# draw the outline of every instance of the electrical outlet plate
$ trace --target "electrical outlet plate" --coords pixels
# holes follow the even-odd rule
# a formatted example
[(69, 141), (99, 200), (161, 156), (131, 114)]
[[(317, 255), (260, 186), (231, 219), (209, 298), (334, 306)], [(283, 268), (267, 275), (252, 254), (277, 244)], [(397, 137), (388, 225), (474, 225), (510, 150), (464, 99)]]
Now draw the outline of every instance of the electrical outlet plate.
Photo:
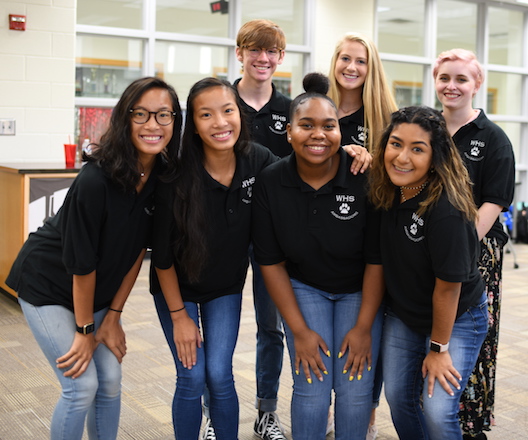
[(15, 119), (12, 119), (0, 118), (0, 135), (15, 135), (16, 133), (16, 123)]

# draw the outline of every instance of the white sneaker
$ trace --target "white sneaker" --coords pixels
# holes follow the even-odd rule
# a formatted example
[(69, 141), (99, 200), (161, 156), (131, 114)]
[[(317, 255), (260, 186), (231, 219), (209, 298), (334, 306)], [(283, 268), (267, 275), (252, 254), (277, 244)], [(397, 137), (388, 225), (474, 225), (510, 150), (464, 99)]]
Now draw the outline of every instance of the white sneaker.
[(216, 440), (216, 437), (214, 429), (212, 424), (211, 419), (208, 418), (204, 427), (200, 440)]
[(265, 440), (286, 440), (284, 434), (284, 430), (281, 425), (278, 417), (275, 412), (265, 412), (260, 419), (258, 416), (254, 425), (254, 433), (261, 438)]
[(378, 434), (378, 430), (376, 426), (377, 425), (369, 425), (368, 432), (367, 430), (366, 440), (375, 440)]

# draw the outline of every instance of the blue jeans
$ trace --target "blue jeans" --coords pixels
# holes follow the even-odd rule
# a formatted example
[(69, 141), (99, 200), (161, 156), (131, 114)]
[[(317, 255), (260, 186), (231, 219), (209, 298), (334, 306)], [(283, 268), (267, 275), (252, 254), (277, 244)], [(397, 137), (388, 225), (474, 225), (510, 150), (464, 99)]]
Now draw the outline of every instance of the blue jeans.
[(209, 391), (210, 416), (218, 440), (236, 440), (238, 436), (239, 414), (239, 405), (234, 383), (232, 361), (239, 330), (242, 294), (226, 295), (202, 304), (184, 302), (188, 314), (202, 330), (203, 346), (197, 349), (197, 363), (191, 370), (184, 368), (178, 359), (174, 341), (172, 320), (162, 293), (157, 293), (154, 297), (156, 308), (164, 333), (173, 355), (177, 371), (177, 383), (172, 408), (172, 415), (176, 439), (194, 440), (199, 438), (202, 415), (201, 401), (206, 385)]
[(349, 374), (342, 374), (348, 353), (339, 360), (338, 355), (344, 337), (355, 324), (359, 313), (362, 296), (361, 292), (346, 294), (331, 294), (304, 284), (294, 279), (290, 279), (299, 306), (305, 321), (310, 329), (316, 332), (324, 339), (331, 353), (331, 357), (321, 354), (328, 373), (320, 383), (313, 375), (313, 382), (309, 385), (303, 373), (295, 375), (295, 352), (293, 336), (288, 326), (284, 323), (287, 343), (291, 362), (294, 384), (291, 408), (292, 436), (294, 440), (320, 440), (325, 438), (328, 412), (331, 400), (331, 391), (335, 391), (335, 440), (364, 440), (367, 432), (372, 408), (374, 380), (381, 336), (383, 315), (380, 309), (372, 327), (372, 367), (371, 372), (364, 368), (362, 380), (349, 381)]
[[(27, 322), (36, 340), (58, 378), (62, 389), (60, 397), (54, 411), (51, 423), (50, 438), (54, 440), (81, 440), (86, 419), (89, 439), (111, 440), (116, 438), (119, 424), (121, 388), (121, 366), (113, 353), (104, 344), (99, 344), (86, 371), (79, 378), (63, 377), (64, 369), (57, 368), (55, 360), (70, 350), (76, 331), (75, 318), (73, 312), (60, 305), (34, 306), (20, 298), (19, 302)], [(106, 308), (94, 314), (95, 329), (99, 327), (107, 311)]]
[(281, 316), (266, 288), (259, 265), (255, 262), (253, 248), (250, 247), (250, 258), (253, 274), (253, 290), (256, 324), (257, 322), (256, 368), (257, 393), (255, 407), (261, 411), (268, 412), (274, 412), (277, 408), (277, 398), (283, 361), (284, 348), (283, 339), (284, 337)]
[(480, 348), (487, 331), (487, 301), (484, 293), (478, 306), (471, 307), (455, 321), (449, 343), (449, 352), (454, 366), (462, 377), (459, 390), (453, 388), (454, 396), (449, 396), (436, 380), (432, 399), (428, 397), (427, 385), (422, 376), (422, 363), (429, 350), (430, 337), (413, 331), (389, 310), (385, 320), (382, 345), (383, 375), (386, 397), (390, 407), (393, 423), (400, 438), (407, 440), (462, 440), (462, 435), (458, 415), (460, 398), (475, 364)]

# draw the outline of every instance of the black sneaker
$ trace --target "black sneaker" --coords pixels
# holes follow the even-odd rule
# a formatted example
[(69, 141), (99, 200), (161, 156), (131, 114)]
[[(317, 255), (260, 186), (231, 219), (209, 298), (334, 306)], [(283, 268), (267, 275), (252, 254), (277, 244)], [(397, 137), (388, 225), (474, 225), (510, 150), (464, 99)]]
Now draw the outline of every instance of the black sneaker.
[(210, 419), (207, 419), (206, 423), (203, 430), (202, 435), (199, 440), (216, 440), (216, 437), (214, 429)]
[(265, 440), (286, 440), (286, 437), (284, 435), (284, 431), (281, 425), (278, 417), (275, 412), (264, 412), (261, 418), (257, 417), (254, 426), (254, 433), (261, 438)]

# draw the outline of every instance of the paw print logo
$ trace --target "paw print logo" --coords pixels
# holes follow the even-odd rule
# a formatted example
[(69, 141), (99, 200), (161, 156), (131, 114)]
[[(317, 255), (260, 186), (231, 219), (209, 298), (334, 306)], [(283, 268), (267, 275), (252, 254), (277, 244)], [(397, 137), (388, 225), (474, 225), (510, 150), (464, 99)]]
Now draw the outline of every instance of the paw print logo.
[(283, 123), (280, 121), (276, 121), (274, 125), (274, 128), (277, 130), (282, 130), (283, 128)]
[(360, 141), (364, 142), (366, 138), (365, 133), (366, 132), (361, 132), (360, 134), (359, 132), (358, 138)]
[(478, 156), (480, 152), (480, 149), (476, 147), (473, 147), (470, 154), (473, 156)]
[(413, 223), (410, 227), (410, 232), (414, 235), (416, 235), (418, 228), (416, 224), (417, 223)]
[(350, 208), (349, 204), (345, 203), (342, 203), (339, 208), (339, 212), (342, 214), (348, 214), (350, 212)]

